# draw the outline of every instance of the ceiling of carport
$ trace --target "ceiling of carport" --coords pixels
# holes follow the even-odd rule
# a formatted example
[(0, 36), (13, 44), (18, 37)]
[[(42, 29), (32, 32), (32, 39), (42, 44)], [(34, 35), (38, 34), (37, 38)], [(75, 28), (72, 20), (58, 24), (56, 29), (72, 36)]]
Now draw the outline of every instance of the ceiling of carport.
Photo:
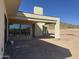
[(20, 7), (21, 0), (5, 0), (5, 4), (6, 10), (8, 17), (15, 16), (16, 16), (16, 15), (18, 11), (19, 5)]

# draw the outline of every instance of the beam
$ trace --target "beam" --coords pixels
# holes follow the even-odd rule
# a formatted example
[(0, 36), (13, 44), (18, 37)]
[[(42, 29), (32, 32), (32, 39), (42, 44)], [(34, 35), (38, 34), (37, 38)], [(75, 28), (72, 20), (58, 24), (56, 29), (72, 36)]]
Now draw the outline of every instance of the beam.
[(34, 22), (26, 20), (25, 20), (13, 19), (9, 19), (9, 23), (13, 23), (20, 24), (32, 24)]

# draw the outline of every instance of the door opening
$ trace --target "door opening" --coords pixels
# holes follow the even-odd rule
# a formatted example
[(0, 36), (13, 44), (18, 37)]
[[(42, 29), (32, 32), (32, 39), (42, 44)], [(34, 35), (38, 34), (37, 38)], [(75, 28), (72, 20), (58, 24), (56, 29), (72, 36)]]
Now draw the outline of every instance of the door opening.
[(4, 15), (5, 26), (3, 27), (5, 27), (4, 32), (5, 30), (4, 35), (4, 39), (5, 37), (4, 42), (4, 47), (6, 45), (7, 41), (7, 24), (8, 26), (7, 22), (8, 23), (6, 15)]

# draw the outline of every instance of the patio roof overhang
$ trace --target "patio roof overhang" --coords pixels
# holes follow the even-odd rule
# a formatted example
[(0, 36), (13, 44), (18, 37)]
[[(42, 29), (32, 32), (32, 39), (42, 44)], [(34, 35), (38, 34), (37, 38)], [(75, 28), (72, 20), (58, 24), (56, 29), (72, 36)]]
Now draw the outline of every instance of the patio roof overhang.
[(14, 18), (14, 22), (17, 22), (17, 20), (20, 24), (22, 22), (23, 24), (23, 20), (25, 24), (27, 21), (27, 24), (29, 20), (31, 23), (41, 22), (44, 23), (54, 23), (52, 24), (57, 23), (55, 22), (59, 19), (56, 17), (52, 17), (40, 15), (33, 14), (29, 13), (24, 13), (20, 12), (16, 15), (18, 16), (12, 17), (11, 17), (9, 21), (11, 21), (11, 18), (13, 20)]
[(22, 0), (4, 0), (5, 2), (6, 12), (8, 17), (15, 16), (17, 15), (18, 9), (20, 5), (21, 1)]

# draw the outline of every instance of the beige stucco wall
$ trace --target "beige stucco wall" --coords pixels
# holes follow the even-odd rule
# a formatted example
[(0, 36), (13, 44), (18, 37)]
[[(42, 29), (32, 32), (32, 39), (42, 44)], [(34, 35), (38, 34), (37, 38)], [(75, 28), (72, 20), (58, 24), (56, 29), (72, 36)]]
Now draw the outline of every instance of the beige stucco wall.
[(48, 31), (49, 33), (53, 33), (53, 35), (55, 30), (54, 27), (55, 29), (55, 24), (48, 24)]
[(35, 36), (43, 36), (43, 32), (41, 31), (43, 31), (43, 27), (42, 26), (46, 23), (36, 23), (35, 26)]
[(34, 9), (34, 14), (43, 15), (43, 8), (41, 7), (35, 6)]
[[(4, 4), (4, 0), (0, 0), (0, 59), (1, 59), (2, 54), (3, 56), (4, 51), (3, 47), (4, 49), (4, 27), (5, 29), (4, 24), (4, 15), (5, 11)], [(2, 50), (3, 50), (3, 51), (2, 52)]]

